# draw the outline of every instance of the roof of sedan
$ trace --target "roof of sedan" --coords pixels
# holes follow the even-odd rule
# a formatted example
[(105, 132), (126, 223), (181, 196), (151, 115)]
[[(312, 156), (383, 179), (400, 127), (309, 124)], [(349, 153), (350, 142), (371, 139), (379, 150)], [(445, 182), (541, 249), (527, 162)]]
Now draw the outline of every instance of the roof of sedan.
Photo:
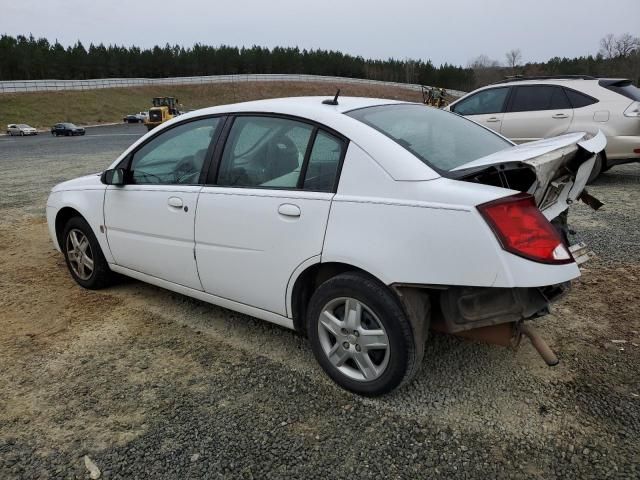
[(226, 112), (246, 112), (244, 111), (261, 112), (286, 113), (291, 110), (296, 110), (304, 109), (307, 117), (311, 118), (314, 112), (324, 115), (328, 112), (341, 113), (360, 108), (381, 105), (404, 103), (411, 103), (396, 100), (361, 97), (339, 97), (337, 105), (324, 104), (323, 100), (332, 100), (334, 96), (309, 96), (305, 97), (291, 97), (259, 100), (212, 107), (206, 108), (189, 113), (189, 115), (195, 114), (195, 116), (204, 114)]

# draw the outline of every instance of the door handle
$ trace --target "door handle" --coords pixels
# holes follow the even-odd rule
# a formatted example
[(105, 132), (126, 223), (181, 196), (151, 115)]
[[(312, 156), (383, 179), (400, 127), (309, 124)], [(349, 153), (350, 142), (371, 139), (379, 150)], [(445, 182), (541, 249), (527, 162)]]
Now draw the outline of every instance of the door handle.
[(491, 117), (487, 119), (486, 122), (500, 122), (500, 119), (497, 117)]
[(559, 113), (552, 115), (552, 118), (557, 119), (563, 119), (568, 118), (568, 115), (563, 113)]
[(295, 205), (291, 204), (281, 204), (278, 209), (278, 213), (285, 216), (294, 217), (298, 217), (301, 215), (301, 211), (299, 207)]
[(183, 207), (183, 203), (182, 199), (178, 197), (173, 196), (168, 198), (168, 205), (175, 208), (181, 208)]

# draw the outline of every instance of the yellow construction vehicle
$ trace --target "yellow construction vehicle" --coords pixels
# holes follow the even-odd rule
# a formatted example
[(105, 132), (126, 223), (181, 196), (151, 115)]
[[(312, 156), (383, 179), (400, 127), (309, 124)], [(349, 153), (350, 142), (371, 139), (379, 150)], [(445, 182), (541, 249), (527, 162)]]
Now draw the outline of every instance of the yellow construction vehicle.
[(432, 87), (428, 87), (422, 86), (421, 89), (422, 89), (423, 103), (426, 105), (432, 106), (438, 108), (442, 108), (446, 106), (450, 102), (447, 91), (443, 88)]
[(178, 99), (173, 97), (154, 97), (152, 101), (153, 107), (149, 109), (148, 115), (144, 122), (144, 123), (148, 130), (151, 130), (157, 126), (171, 119), (180, 114), (178, 107)]

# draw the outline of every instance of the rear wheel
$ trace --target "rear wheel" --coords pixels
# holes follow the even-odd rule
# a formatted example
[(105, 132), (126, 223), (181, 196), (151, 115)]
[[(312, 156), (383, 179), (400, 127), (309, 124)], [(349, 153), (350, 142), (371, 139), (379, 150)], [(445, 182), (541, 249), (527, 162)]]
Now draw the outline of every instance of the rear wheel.
[(420, 354), (414, 341), (411, 325), (396, 296), (382, 283), (364, 274), (357, 272), (348, 272), (332, 278), (320, 285), (310, 300), (307, 318), (307, 330), (314, 354), (324, 371), (341, 387), (361, 395), (374, 396), (383, 394), (410, 380), (418, 371)]
[(586, 184), (590, 184), (598, 178), (603, 171), (604, 167), (604, 160), (602, 154), (597, 154), (596, 157), (593, 168), (589, 177)]
[(98, 242), (89, 224), (82, 217), (72, 217), (65, 226), (62, 238), (62, 248), (69, 271), (76, 282), (83, 287), (89, 289), (101, 289), (112, 283), (114, 275), (109, 268)]
[(24, 136), (24, 132), (22, 130), (20, 133), (20, 136)]

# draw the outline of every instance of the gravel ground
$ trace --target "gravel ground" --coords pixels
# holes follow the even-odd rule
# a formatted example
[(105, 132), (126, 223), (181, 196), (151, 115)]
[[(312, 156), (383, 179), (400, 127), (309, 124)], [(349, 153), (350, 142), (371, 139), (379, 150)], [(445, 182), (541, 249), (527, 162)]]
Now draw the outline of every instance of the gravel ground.
[(315, 363), (306, 340), (285, 329), (132, 280), (99, 292), (83, 291), (72, 282), (61, 255), (51, 249), (42, 212), (48, 189), (60, 180), (100, 170), (140, 134), (143, 126), (121, 126), (92, 129), (84, 138), (0, 138), (0, 460), (0, 479), (90, 478), (82, 457), (87, 454), (102, 471), (102, 478), (408, 478), (640, 478), (640, 307), (639, 165), (620, 166), (606, 173), (589, 191), (607, 204), (597, 213), (577, 204), (570, 217), (580, 239), (588, 242), (597, 254), (569, 296), (555, 307), (554, 314), (539, 321), (539, 330), (562, 358), (559, 367), (547, 368), (528, 343), (516, 352), (439, 335), (430, 338), (422, 370), (413, 384), (380, 399), (364, 399), (335, 388)]

